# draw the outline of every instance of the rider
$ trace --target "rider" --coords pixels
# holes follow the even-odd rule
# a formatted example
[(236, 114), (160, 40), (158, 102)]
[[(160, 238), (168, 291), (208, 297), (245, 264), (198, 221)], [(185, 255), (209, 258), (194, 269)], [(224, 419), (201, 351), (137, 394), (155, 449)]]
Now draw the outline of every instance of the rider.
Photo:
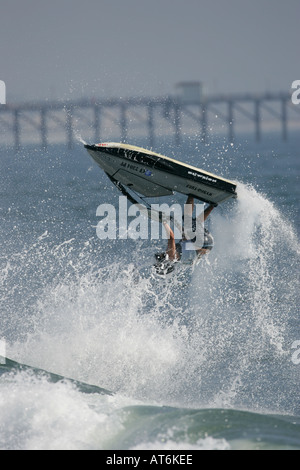
[[(185, 264), (193, 264), (195, 260), (210, 252), (213, 247), (213, 237), (206, 228), (203, 229), (203, 224), (216, 205), (209, 205), (207, 209), (197, 218), (193, 218), (194, 200), (193, 196), (189, 196), (187, 200), (184, 220), (185, 224), (192, 228), (192, 232), (183, 228), (182, 239), (176, 245), (174, 233), (167, 222), (163, 220), (163, 224), (168, 238), (168, 244), (166, 252), (155, 255), (157, 262), (155, 266), (157, 273), (162, 275), (167, 274), (173, 271), (175, 262), (180, 261)], [(197, 243), (197, 238), (195, 235), (196, 227), (200, 222), (203, 232), (203, 236), (201, 240), (201, 244)], [(191, 222), (187, 225), (187, 221)]]

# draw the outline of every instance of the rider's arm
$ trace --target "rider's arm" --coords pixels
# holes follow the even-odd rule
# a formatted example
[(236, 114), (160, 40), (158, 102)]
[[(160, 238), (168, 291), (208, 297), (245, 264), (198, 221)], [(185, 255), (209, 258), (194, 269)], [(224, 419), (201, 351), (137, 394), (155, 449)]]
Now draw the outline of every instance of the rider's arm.
[(204, 222), (210, 214), (214, 208), (216, 206), (212, 205), (209, 205), (204, 212)]
[(212, 211), (214, 209), (215, 205), (210, 205), (204, 210), (206, 211), (202, 212), (196, 219), (198, 223), (199, 222), (203, 224), (204, 222), (208, 217)]
[(173, 261), (175, 258), (176, 260), (176, 246), (174, 233), (168, 224), (164, 221), (163, 223), (168, 239), (168, 245), (166, 253), (168, 254), (170, 260)]

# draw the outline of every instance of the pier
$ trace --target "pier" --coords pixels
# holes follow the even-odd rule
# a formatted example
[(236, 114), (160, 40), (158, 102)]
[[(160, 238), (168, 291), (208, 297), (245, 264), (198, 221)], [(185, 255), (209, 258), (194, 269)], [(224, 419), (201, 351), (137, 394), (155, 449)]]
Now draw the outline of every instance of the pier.
[(216, 95), (201, 97), (169, 96), (151, 97), (115, 98), (99, 99), (95, 98), (70, 101), (50, 101), (30, 103), (9, 104), (0, 106), (0, 144), (14, 145), (17, 150), (26, 143), (36, 143), (45, 149), (52, 142), (64, 142), (70, 149), (80, 137), (89, 142), (109, 141), (113, 139), (122, 142), (129, 142), (138, 137), (147, 138), (150, 147), (154, 147), (156, 136), (172, 135), (179, 146), (184, 135), (198, 135), (202, 142), (209, 141), (211, 134), (219, 132), (225, 135), (229, 142), (233, 142), (240, 132), (251, 133), (258, 142), (263, 138), (264, 132), (274, 128), (280, 133), (283, 140), (287, 140), (290, 129), (300, 129), (300, 107), (291, 103), (291, 93), (277, 93)]

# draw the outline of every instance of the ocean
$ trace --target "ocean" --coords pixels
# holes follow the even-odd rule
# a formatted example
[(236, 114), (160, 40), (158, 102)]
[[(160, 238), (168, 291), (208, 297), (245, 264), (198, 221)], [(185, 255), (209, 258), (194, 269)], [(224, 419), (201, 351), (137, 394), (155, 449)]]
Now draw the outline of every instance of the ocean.
[[(154, 253), (164, 249), (166, 240), (102, 240), (97, 237), (97, 207), (105, 202), (118, 206), (119, 193), (91, 159), (79, 140), (71, 151), (61, 144), (54, 144), (43, 150), (32, 144), (17, 151), (8, 147), (0, 148), (0, 241), (0, 299), (0, 450), (80, 450), (131, 451), (133, 456), (141, 450), (182, 453), (203, 450), (277, 450), (300, 449), (300, 392), (299, 263), (299, 190), (300, 134), (295, 132), (283, 143), (275, 132), (264, 136), (259, 144), (244, 134), (231, 146), (221, 135), (205, 145), (196, 137), (185, 135), (179, 147), (170, 138), (157, 139), (154, 151), (196, 166), (237, 182), (238, 197), (218, 206), (209, 217), (209, 228), (215, 239), (215, 249), (193, 270), (178, 270), (161, 279), (153, 273)], [(147, 147), (147, 141), (140, 138), (127, 143)]]

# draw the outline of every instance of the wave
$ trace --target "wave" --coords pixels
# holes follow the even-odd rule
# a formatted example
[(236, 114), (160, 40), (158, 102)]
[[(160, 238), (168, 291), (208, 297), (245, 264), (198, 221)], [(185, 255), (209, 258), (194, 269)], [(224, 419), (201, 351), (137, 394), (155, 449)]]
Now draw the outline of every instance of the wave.
[(72, 379), (61, 376), (42, 369), (40, 369), (23, 364), (17, 362), (5, 357), (1, 357), (0, 370), (0, 376), (8, 373), (11, 378), (20, 373), (26, 373), (29, 378), (29, 376), (39, 378), (43, 378), (49, 382), (49, 383), (68, 382), (76, 387), (80, 392), (90, 394), (99, 394), (112, 395), (112, 392), (104, 389), (97, 386), (88, 384)]
[(300, 449), (300, 419), (290, 416), (270, 415), (234, 409), (192, 409), (171, 407), (139, 402), (117, 394), (112, 394), (95, 387), (70, 380), (45, 371), (35, 369), (8, 359), (0, 374), (0, 448), (14, 450), (58, 449), (71, 450), (77, 449), (186, 450), (273, 449)]
[(299, 372), (290, 360), (294, 329), (299, 288), (297, 276), (299, 261), (299, 245), (292, 226), (267, 198), (251, 187), (239, 183), (237, 202), (222, 206), (212, 214), (211, 226), (215, 239), (215, 249), (192, 273), (180, 272), (163, 281), (152, 276), (150, 266), (153, 262), (154, 247), (141, 242), (123, 244), (117, 241), (109, 247), (104, 243), (99, 246), (92, 239), (80, 244), (74, 237), (64, 242), (56, 242), (46, 231), (33, 243), (16, 253), (2, 264), (1, 283), (4, 292), (3, 331), (6, 335), (8, 356), (18, 361), (87, 383), (136, 399), (170, 406), (196, 408), (241, 408), (256, 411), (296, 414), (300, 413), (296, 390)]

